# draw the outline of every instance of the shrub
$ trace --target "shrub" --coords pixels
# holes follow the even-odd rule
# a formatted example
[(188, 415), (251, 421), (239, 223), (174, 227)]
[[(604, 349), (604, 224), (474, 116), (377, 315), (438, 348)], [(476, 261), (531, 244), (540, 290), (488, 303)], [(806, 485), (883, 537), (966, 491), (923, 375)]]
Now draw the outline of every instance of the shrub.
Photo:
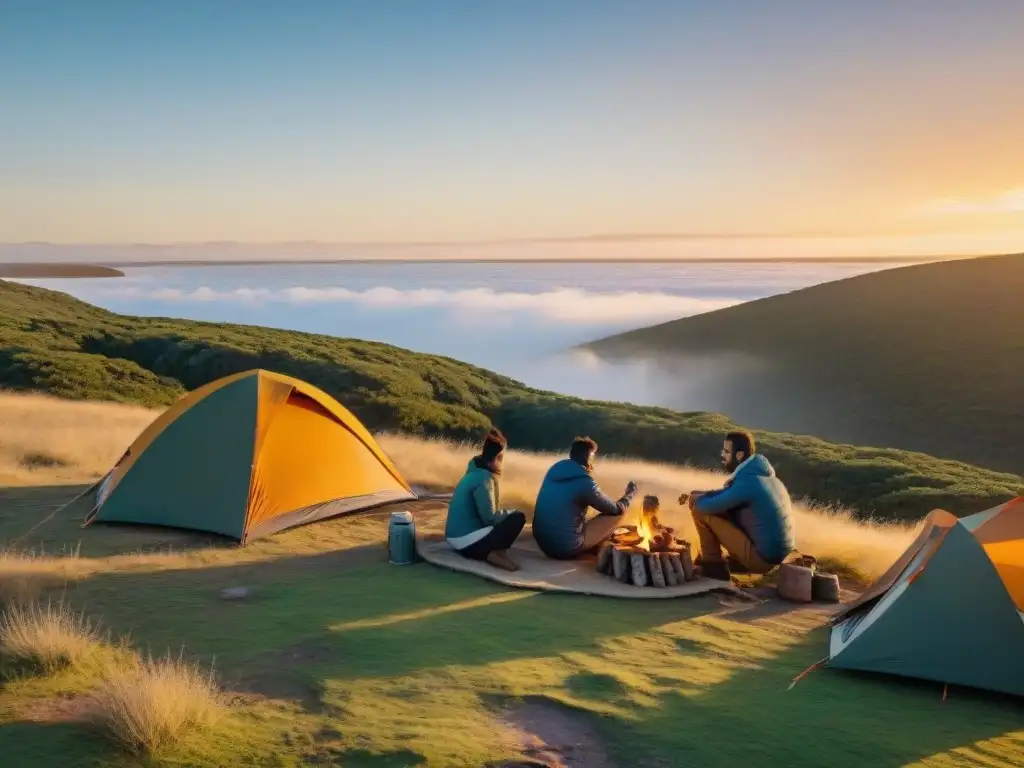
[(113, 741), (136, 754), (152, 753), (174, 743), (189, 732), (213, 726), (226, 712), (226, 700), (216, 685), (211, 670), (208, 674), (194, 664), (168, 656), (160, 659), (146, 658), (126, 666), (114, 666), (108, 669), (94, 696), (93, 716), (97, 726)]
[(40, 667), (48, 674), (80, 662), (91, 655), (100, 647), (101, 639), (97, 631), (82, 614), (75, 614), (65, 605), (47, 603), (45, 607), (38, 605), (15, 605), (7, 608), (0, 617), (0, 650), (8, 657)]

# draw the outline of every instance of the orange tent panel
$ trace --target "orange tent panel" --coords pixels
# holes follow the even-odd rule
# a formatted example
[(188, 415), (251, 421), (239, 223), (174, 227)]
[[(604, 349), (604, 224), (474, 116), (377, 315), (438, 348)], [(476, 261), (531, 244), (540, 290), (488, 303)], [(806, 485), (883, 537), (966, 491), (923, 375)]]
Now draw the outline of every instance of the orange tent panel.
[(274, 403), (266, 416), (267, 424), (255, 458), (245, 530), (274, 528), (273, 518), (328, 501), (370, 496), (385, 491), (403, 493), (407, 489), (351, 430), (339, 423), (330, 412), (313, 399), (294, 390), (284, 400)]
[(1008, 592), (1020, 611), (1024, 612), (1024, 497), (1019, 497), (1004, 505), (997, 513), (979, 526), (974, 533), (998, 571)]

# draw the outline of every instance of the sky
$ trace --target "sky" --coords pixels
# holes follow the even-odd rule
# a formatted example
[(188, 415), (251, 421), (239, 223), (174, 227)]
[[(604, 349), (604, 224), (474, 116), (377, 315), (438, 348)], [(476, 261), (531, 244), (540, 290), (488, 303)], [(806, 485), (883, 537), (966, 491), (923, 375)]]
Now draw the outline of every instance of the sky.
[(364, 0), (360, 2), (181, 0), (166, 3), (108, 0), (0, 0), (0, 242), (103, 243), (247, 242), (439, 242), (648, 233), (758, 237), (918, 238), (963, 250), (1024, 246), (1024, 6), (1022, 0), (868, 0), (851, 4), (814, 1), (550, 0)]

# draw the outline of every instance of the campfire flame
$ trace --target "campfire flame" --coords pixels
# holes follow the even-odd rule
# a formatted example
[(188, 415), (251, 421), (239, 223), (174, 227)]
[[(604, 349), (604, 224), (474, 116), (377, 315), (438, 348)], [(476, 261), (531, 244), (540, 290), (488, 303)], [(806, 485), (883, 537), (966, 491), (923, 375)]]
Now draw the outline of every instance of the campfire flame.
[(637, 533), (640, 539), (637, 545), (640, 548), (650, 552), (651, 541), (653, 537), (654, 530), (654, 526), (658, 525), (657, 517), (655, 512), (645, 507), (640, 514), (637, 526)]
[(659, 505), (657, 496), (646, 496), (636, 525), (623, 526), (614, 533), (613, 540), (614, 545), (643, 551), (651, 554), (678, 551), (689, 546), (687, 542), (675, 538), (675, 530), (661, 523), (658, 517)]
[(658, 502), (657, 497), (646, 497), (637, 524), (637, 535), (641, 538), (636, 546), (648, 552), (659, 551), (667, 548), (672, 539), (671, 530), (665, 528), (658, 519)]

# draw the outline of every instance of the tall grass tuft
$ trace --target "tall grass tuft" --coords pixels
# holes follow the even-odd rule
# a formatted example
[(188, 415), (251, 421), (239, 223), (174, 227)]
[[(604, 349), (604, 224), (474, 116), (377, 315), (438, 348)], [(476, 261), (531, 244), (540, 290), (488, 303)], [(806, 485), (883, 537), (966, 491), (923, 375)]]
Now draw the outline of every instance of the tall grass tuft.
[(117, 744), (135, 754), (151, 754), (177, 742), (189, 733), (211, 727), (227, 712), (226, 699), (216, 684), (211, 670), (207, 672), (183, 659), (169, 656), (157, 659), (149, 657), (130, 665), (114, 666), (108, 669), (94, 696), (92, 712), (96, 725)]
[(42, 605), (35, 604), (10, 606), (0, 616), (0, 651), (7, 657), (42, 668), (48, 674), (78, 663), (92, 655), (101, 647), (101, 639), (97, 630), (83, 615), (74, 613), (63, 603)]

